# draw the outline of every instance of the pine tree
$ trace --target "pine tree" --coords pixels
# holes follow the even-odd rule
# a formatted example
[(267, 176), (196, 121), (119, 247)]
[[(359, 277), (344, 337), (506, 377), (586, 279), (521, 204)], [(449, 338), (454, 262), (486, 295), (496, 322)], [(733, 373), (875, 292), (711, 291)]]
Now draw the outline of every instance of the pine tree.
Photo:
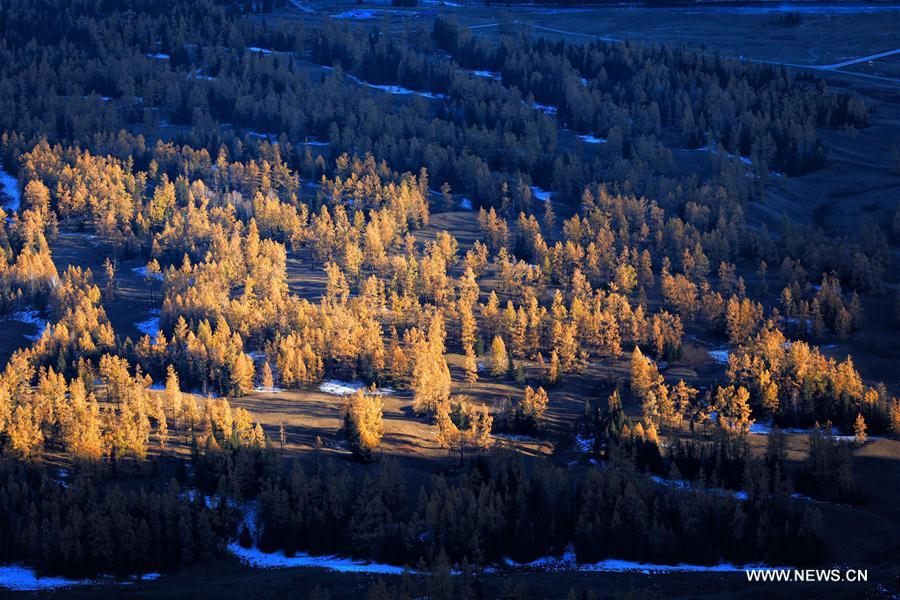
[(263, 364), (261, 378), (261, 385), (263, 389), (268, 390), (274, 390), (274, 379), (272, 371), (268, 361), (265, 361)]
[(494, 336), (491, 346), (491, 375), (495, 377), (503, 376), (509, 369), (510, 364), (504, 341), (500, 336)]
[(645, 357), (638, 346), (636, 345), (632, 353), (631, 364), (631, 385), (632, 391), (637, 398), (641, 400), (646, 400), (650, 394), (660, 382), (661, 378), (658, 373), (656, 366)]
[(862, 414), (858, 413), (854, 423), (854, 435), (855, 443), (861, 446), (866, 442), (867, 438), (866, 428), (867, 429), (865, 420)]
[(554, 385), (559, 382), (561, 374), (561, 369), (559, 357), (556, 351), (554, 349), (551, 353), (551, 357), (547, 380), (550, 385)]
[(180, 390), (178, 377), (173, 366), (170, 364), (167, 368), (167, 376), (165, 386), (165, 394), (169, 408), (174, 418), (174, 426), (176, 430), (179, 425), (179, 421), (182, 411), (182, 394)]
[(468, 384), (473, 384), (478, 381), (478, 367), (474, 349), (470, 344), (465, 347), (464, 364), (465, 378)]
[(373, 451), (380, 445), (383, 434), (383, 401), (379, 395), (366, 395), (362, 390), (358, 390), (355, 394), (349, 397), (344, 408), (344, 423), (343, 430), (353, 455), (362, 460), (367, 461), (373, 460)]

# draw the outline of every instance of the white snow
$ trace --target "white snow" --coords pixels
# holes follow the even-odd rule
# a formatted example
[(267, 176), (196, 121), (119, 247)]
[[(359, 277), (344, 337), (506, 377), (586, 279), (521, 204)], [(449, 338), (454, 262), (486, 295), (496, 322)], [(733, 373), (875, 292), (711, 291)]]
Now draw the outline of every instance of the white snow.
[(374, 395), (389, 395), (394, 393), (393, 389), (387, 387), (369, 391), (367, 386), (361, 382), (349, 382), (331, 379), (323, 382), (319, 387), (319, 391), (329, 394), (343, 396), (354, 394), (359, 390), (365, 390), (367, 394)]
[(38, 577), (32, 569), (18, 565), (0, 566), (0, 588), (5, 588), (16, 591), (37, 591), (83, 585), (92, 585), (98, 583), (93, 580), (73, 580), (61, 577)]
[(531, 188), (534, 197), (541, 201), (545, 201), (550, 199), (551, 192), (534, 185), (532, 185)]
[(375, 15), (373, 11), (365, 10), (350, 10), (338, 14), (332, 15), (332, 18), (341, 19), (352, 19), (363, 20), (374, 19)]
[(460, 200), (459, 205), (460, 209), (468, 211), (470, 211), (473, 209), (471, 200), (467, 198), (464, 198)]
[(575, 445), (578, 450), (583, 453), (587, 453), (591, 452), (594, 446), (594, 438), (585, 436), (578, 434), (575, 438)]
[(534, 109), (542, 112), (548, 115), (556, 115), (557, 111), (557, 107), (541, 104), (534, 101), (531, 105)]
[(263, 133), (250, 130), (245, 130), (246, 134), (252, 137), (268, 140), (273, 140), (277, 138), (276, 134), (267, 133)]
[(348, 78), (357, 83), (364, 86), (386, 92), (393, 95), (409, 95), (413, 94), (432, 99), (442, 99), (447, 97), (443, 94), (432, 92), (417, 91), (394, 85), (379, 85), (368, 82), (352, 75), (347, 75)]
[(141, 276), (145, 278), (149, 277), (156, 280), (162, 281), (164, 278), (162, 273), (153, 273), (152, 275), (148, 275), (148, 270), (146, 266), (132, 268), (132, 271)]
[(684, 564), (666, 565), (640, 562), (617, 559), (607, 559), (593, 564), (578, 564), (574, 551), (569, 550), (560, 557), (543, 557), (527, 563), (517, 563), (507, 558), (503, 560), (508, 566), (545, 571), (615, 572), (638, 572), (646, 574), (657, 573), (684, 572), (739, 572), (748, 569), (772, 569), (776, 568), (760, 564), (748, 565), (735, 565), (728, 563), (722, 563), (710, 566)]
[(602, 144), (607, 142), (607, 138), (602, 138), (596, 137), (592, 135), (578, 135), (579, 139), (586, 143), (595, 144)]
[(160, 578), (161, 574), (156, 572), (152, 572), (150, 573), (146, 573), (140, 576), (140, 579), (146, 581), (152, 581)]
[[(716, 154), (716, 148), (711, 146), (706, 146), (695, 149), (695, 151), (702, 152), (707, 152), (712, 154)], [(746, 157), (738, 155), (739, 160), (746, 165), (752, 165), (752, 160)], [(734, 154), (726, 152), (726, 155), (731, 159), (736, 158)]]
[(38, 311), (32, 310), (26, 310), (9, 314), (5, 318), (6, 320), (15, 321), (35, 326), (37, 329), (37, 333), (25, 336), (28, 340), (35, 341), (40, 338), (48, 324), (46, 320), (40, 317)]
[(475, 70), (471, 73), (478, 77), (490, 79), (499, 81), (503, 78), (500, 73), (492, 71), (484, 70)]
[(306, 553), (298, 552), (294, 557), (286, 557), (282, 551), (267, 554), (256, 548), (247, 549), (236, 543), (232, 543), (226, 548), (235, 556), (244, 563), (250, 566), (263, 569), (276, 568), (296, 568), (300, 567), (315, 568), (322, 568), (345, 573), (372, 573), (394, 575), (403, 574), (407, 569), (391, 565), (375, 563), (334, 556), (313, 556)]
[(16, 177), (13, 176), (0, 168), (0, 199), (3, 199), (2, 204), (4, 208), (11, 210), (18, 210), (20, 206), (20, 194), (18, 190)]
[(767, 435), (771, 433), (772, 425), (771, 423), (766, 423), (754, 422), (750, 427), (749, 431), (754, 434)]
[(251, 52), (257, 53), (261, 53), (265, 55), (270, 55), (276, 53), (272, 50), (258, 47), (247, 47), (247, 50)]
[[(761, 435), (767, 435), (771, 434), (774, 424), (771, 421), (763, 423), (757, 422), (750, 426), (750, 433)], [(856, 442), (855, 436), (851, 435), (842, 435), (837, 427), (832, 427), (828, 433), (831, 437), (837, 441), (846, 442)], [(787, 435), (811, 435), (815, 429), (811, 428), (792, 428), (782, 428), (782, 432)], [(873, 440), (880, 439), (878, 436), (867, 436), (867, 440)]]
[(307, 146), (324, 147), (329, 145), (329, 142), (319, 140), (315, 138), (307, 138), (300, 144)]
[(151, 58), (162, 60), (168, 60), (170, 57), (170, 55), (162, 53), (155, 53), (153, 54), (145, 54), (146, 57)]
[(724, 349), (717, 349), (713, 350), (709, 350), (708, 354), (716, 363), (723, 364), (728, 364), (729, 358), (729, 354), (728, 350)]
[(149, 314), (151, 315), (148, 319), (135, 323), (135, 327), (142, 333), (150, 336), (154, 338), (159, 330), (160, 320), (159, 316), (160, 314), (160, 309), (152, 309)]
[(748, 499), (747, 493), (743, 491), (738, 491), (722, 488), (703, 487), (695, 486), (692, 481), (686, 480), (673, 480), (667, 479), (657, 476), (651, 476), (650, 479), (658, 484), (682, 490), (700, 490), (720, 495), (730, 495), (739, 500), (743, 501)]
[(274, 387), (266, 387), (258, 386), (254, 388), (254, 392), (263, 393), (278, 393), (284, 391), (282, 388)]

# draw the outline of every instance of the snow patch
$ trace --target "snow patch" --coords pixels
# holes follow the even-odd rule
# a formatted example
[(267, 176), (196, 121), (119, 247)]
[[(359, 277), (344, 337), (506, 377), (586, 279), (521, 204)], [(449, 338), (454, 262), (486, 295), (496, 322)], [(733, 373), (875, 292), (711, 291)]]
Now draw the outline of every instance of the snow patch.
[(0, 168), (0, 199), (2, 199), (2, 206), (9, 210), (17, 211), (20, 206), (21, 197), (18, 188), (17, 178)]
[(164, 278), (162, 273), (157, 273), (149, 274), (146, 265), (141, 267), (137, 267), (130, 269), (135, 273), (145, 278), (149, 278), (154, 279), (162, 282)]
[(611, 558), (596, 563), (578, 564), (574, 551), (569, 550), (560, 557), (543, 557), (527, 563), (518, 563), (507, 558), (503, 560), (507, 566), (532, 570), (547, 571), (611, 572), (637, 572), (646, 574), (657, 573), (688, 572), (739, 572), (748, 569), (772, 569), (776, 568), (760, 564), (748, 565), (734, 565), (730, 563), (721, 563), (717, 565), (694, 565), (681, 563), (673, 565), (668, 565), (631, 561)]
[(720, 364), (728, 364), (729, 360), (729, 354), (728, 350), (724, 349), (717, 349), (713, 350), (709, 350), (708, 354), (713, 361)]
[(577, 434), (574, 441), (576, 447), (580, 452), (585, 453), (590, 453), (594, 446), (595, 441), (593, 437)]
[(500, 81), (502, 78), (501, 74), (497, 72), (485, 70), (475, 70), (471, 73), (477, 77), (490, 79)]
[(607, 142), (607, 138), (594, 137), (596, 136), (587, 134), (583, 135), (578, 135), (579, 139), (586, 143), (593, 144), (602, 144)]
[(472, 202), (469, 198), (464, 198), (460, 200), (459, 205), (460, 209), (464, 210), (469, 211), (473, 210)]
[(149, 53), (144, 55), (147, 56), (145, 57), (161, 60), (166, 60), (170, 59), (170, 55), (162, 53), (155, 53), (151, 54)]
[(229, 551), (242, 562), (250, 566), (263, 569), (276, 568), (320, 568), (347, 573), (373, 573), (391, 575), (402, 575), (407, 569), (391, 565), (356, 560), (349, 558), (334, 556), (313, 556), (307, 553), (298, 552), (292, 557), (285, 556), (283, 552), (279, 551), (269, 554), (263, 552), (256, 548), (247, 549), (236, 543), (232, 543), (227, 547)]
[(73, 580), (61, 577), (38, 577), (32, 569), (19, 565), (0, 566), (0, 588), (5, 588), (16, 591), (37, 591), (62, 588), (81, 585), (93, 585), (98, 582), (94, 580)]
[(551, 192), (534, 185), (532, 185), (531, 188), (534, 197), (541, 201), (545, 201), (549, 200), (551, 196)]
[(412, 90), (401, 86), (393, 85), (380, 85), (371, 83), (352, 75), (347, 75), (348, 78), (357, 83), (364, 86), (386, 92), (393, 95), (417, 95), (431, 99), (445, 99), (446, 95), (434, 92), (418, 91)]
[(319, 140), (315, 138), (308, 137), (300, 144), (313, 147), (325, 147), (329, 145), (329, 142)]
[(548, 105), (541, 104), (534, 101), (531, 105), (532, 108), (541, 112), (548, 115), (557, 115), (557, 107)]
[(720, 495), (730, 495), (739, 500), (744, 501), (748, 499), (747, 493), (743, 491), (737, 491), (724, 488), (717, 488), (695, 487), (692, 481), (686, 480), (675, 480), (665, 479), (658, 476), (651, 476), (650, 479), (660, 485), (682, 490), (699, 490)]
[(152, 315), (148, 319), (141, 321), (135, 323), (136, 329), (142, 333), (151, 337), (155, 337), (160, 328), (160, 309), (152, 309), (149, 314)]
[(36, 341), (40, 338), (49, 323), (40, 316), (39, 312), (34, 310), (26, 310), (9, 314), (5, 318), (6, 320), (19, 322), (37, 327), (37, 333), (25, 336), (28, 340)]
[(352, 10), (333, 15), (332, 18), (341, 19), (350, 19), (365, 20), (374, 19), (375, 15), (373, 11), (365, 10)]
[(390, 388), (381, 388), (373, 391), (369, 391), (367, 386), (361, 382), (349, 382), (331, 379), (323, 382), (318, 388), (321, 392), (333, 395), (343, 396), (355, 394), (358, 390), (365, 390), (366, 394), (371, 395), (389, 395), (394, 393), (394, 390)]

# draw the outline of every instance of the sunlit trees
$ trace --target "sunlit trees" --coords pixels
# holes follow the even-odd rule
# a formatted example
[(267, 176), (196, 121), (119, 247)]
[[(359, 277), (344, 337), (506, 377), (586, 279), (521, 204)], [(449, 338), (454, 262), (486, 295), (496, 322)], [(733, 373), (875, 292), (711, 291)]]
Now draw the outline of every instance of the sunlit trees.
[(379, 395), (371, 394), (365, 394), (363, 390), (359, 390), (349, 397), (342, 412), (344, 421), (343, 430), (353, 455), (361, 460), (368, 461), (372, 460), (374, 452), (380, 444), (384, 432), (383, 419), (383, 401)]
[(438, 406), (449, 398), (451, 380), (448, 366), (444, 357), (444, 349), (445, 333), (443, 317), (438, 312), (432, 316), (428, 331), (427, 336), (418, 335), (413, 344), (413, 365), (411, 386), (413, 391), (413, 409), (419, 414), (434, 414)]
[(465, 450), (469, 446), (482, 451), (488, 449), (492, 443), (490, 435), (493, 423), (493, 418), (485, 405), (474, 405), (469, 398), (464, 396), (454, 396), (448, 401), (440, 404), (435, 415), (435, 424), (437, 440), (440, 446), (458, 454), (461, 461)]
[(491, 376), (498, 377), (504, 375), (509, 369), (509, 359), (504, 341), (500, 336), (494, 336), (491, 346)]

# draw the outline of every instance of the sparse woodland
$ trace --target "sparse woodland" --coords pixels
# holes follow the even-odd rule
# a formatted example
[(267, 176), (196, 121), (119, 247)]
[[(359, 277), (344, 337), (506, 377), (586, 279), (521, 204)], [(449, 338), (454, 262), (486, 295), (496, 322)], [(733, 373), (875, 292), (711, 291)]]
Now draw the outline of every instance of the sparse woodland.
[[(48, 322), (32, 343), (15, 351), (0, 375), (0, 540), (0, 560), (73, 577), (175, 570), (222, 554), (231, 542), (268, 552), (338, 554), (418, 569), (482, 569), (508, 557), (521, 563), (573, 549), (581, 563), (614, 558), (655, 563), (816, 565), (829, 557), (822, 517), (813, 499), (854, 504), (866, 501), (854, 481), (849, 444), (834, 436), (900, 436), (900, 402), (884, 383), (863, 378), (851, 358), (829, 359), (816, 345), (826, 338), (848, 339), (864, 326), (862, 298), (882, 291), (890, 259), (888, 230), (877, 224), (841, 239), (786, 221), (778, 233), (744, 226), (745, 207), (774, 176), (811, 173), (828, 159), (819, 128), (866, 128), (869, 113), (862, 99), (795, 78), (789, 71), (665, 46), (550, 42), (508, 22), (500, 39), (481, 37), (449, 18), (391, 33), (325, 21), (315, 30), (247, 19), (241, 2), (0, 2), (0, 152), (3, 168), (17, 177), (21, 206), (0, 213), (0, 314), (39, 311)], [(330, 379), (361, 382), (340, 413), (343, 460), (296, 461), (284, 452), (284, 431), (265, 430), (239, 400), (262, 390), (308, 390)], [(584, 398), (584, 414), (554, 444), (579, 448), (599, 467), (571, 468), (553, 458), (530, 460), (495, 450), (497, 435), (547, 439), (555, 390), (593, 365), (626, 362), (627, 376), (610, 376), (615, 391)], [(427, 422), (448, 464), (420, 486), (385, 452), (384, 387), (408, 396), (409, 418)], [(158, 332), (132, 338), (116, 332), (104, 308), (116, 299), (116, 260), (139, 258), (159, 311)], [(696, 336), (730, 347), (722, 377), (703, 389), (665, 370)], [(62, 235), (93, 235), (110, 249), (105, 272), (54, 263), (52, 245)], [(710, 149), (709, 177), (675, 175), (668, 145), (673, 135), (683, 149)], [(462, 209), (469, 200), (478, 238), (470, 245), (431, 223), (436, 213)], [(325, 279), (321, 297), (299, 295), (288, 279), (293, 259)], [(519, 395), (489, 406), (469, 394), (484, 379), (514, 385)], [(811, 428), (809, 456), (801, 464), (788, 460), (783, 429)], [(587, 155), (558, 142), (562, 131), (606, 138), (602, 153)], [(398, 100), (358, 84), (350, 78), (441, 95)], [(771, 424), (764, 457), (750, 451), (751, 425)], [(250, 502), (257, 510), (252, 532), (240, 512)], [(71, 474), (65, 488), (53, 474), (61, 463)], [(364, 464), (365, 478), (350, 475), (349, 462)], [(472, 76), (470, 69), (496, 72), (496, 79)]]

